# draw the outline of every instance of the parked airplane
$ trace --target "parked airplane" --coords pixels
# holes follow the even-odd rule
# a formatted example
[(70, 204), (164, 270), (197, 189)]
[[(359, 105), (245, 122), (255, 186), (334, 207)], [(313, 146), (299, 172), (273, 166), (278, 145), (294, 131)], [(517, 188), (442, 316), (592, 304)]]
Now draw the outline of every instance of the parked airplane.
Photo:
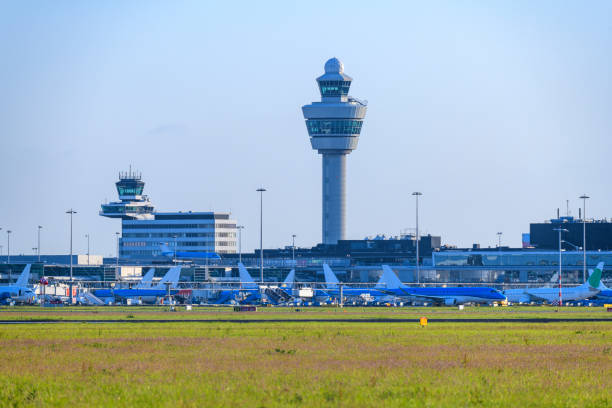
[(264, 300), (274, 304), (287, 303), (293, 299), (293, 288), (295, 271), (291, 270), (280, 287), (264, 286), (260, 287), (255, 281), (242, 263), (238, 264), (240, 284), (240, 288), (223, 289), (219, 291), (216, 298), (211, 301), (216, 304), (229, 304), (233, 303), (248, 304), (259, 303)]
[(9, 302), (13, 301), (19, 303), (34, 303), (37, 298), (33, 289), (28, 287), (28, 283), (30, 276), (31, 264), (27, 264), (13, 286), (9, 283), (7, 286), (0, 286), (0, 300), (4, 302)]
[[(559, 287), (540, 287), (538, 288), (512, 289), (505, 290), (504, 293), (510, 302), (519, 303), (528, 303), (534, 301), (555, 303), (559, 301)], [(601, 290), (599, 289), (604, 263), (600, 262), (589, 277), (586, 282), (579, 286), (575, 287), (562, 287), (562, 301), (576, 301), (581, 300), (598, 295)]]
[(168, 281), (171, 290), (171, 294), (176, 293), (176, 289), (179, 279), (182, 266), (175, 266), (170, 268), (163, 278), (154, 286), (149, 288), (117, 289), (100, 289), (94, 291), (94, 295), (99, 298), (104, 298), (139, 299), (146, 303), (150, 303), (154, 302), (159, 298), (166, 296), (167, 292), (167, 288), (166, 284)]
[[(388, 295), (377, 288), (381, 283), (380, 279), (376, 287), (366, 287), (342, 286), (342, 295), (344, 298), (357, 299), (364, 301), (379, 300), (388, 297)], [(340, 297), (340, 283), (337, 277), (328, 264), (323, 264), (323, 268), (325, 279), (325, 288), (316, 290), (316, 297), (320, 298), (325, 296), (337, 299)]]
[[(96, 291), (92, 292), (82, 291), (77, 298), (77, 302), (82, 304), (97, 305), (103, 305), (105, 302), (93, 293), (100, 293), (100, 291)], [(143, 276), (141, 280), (133, 289), (146, 289), (151, 288), (153, 276), (154, 278), (155, 268), (150, 268), (147, 273)], [(106, 292), (101, 292), (109, 296), (103, 296), (111, 298), (111, 291)]]
[(161, 253), (162, 255), (172, 259), (183, 260), (208, 259), (220, 259), (220, 257), (217, 253), (213, 252), (200, 252), (178, 251), (174, 251), (169, 248), (166, 244), (161, 244)]
[(469, 303), (490, 303), (506, 300), (505, 296), (494, 288), (486, 287), (410, 287), (402, 283), (389, 266), (383, 265), (383, 275), (380, 282), (377, 286), (381, 292), (387, 293), (402, 298), (406, 298), (419, 301), (430, 301), (438, 304), (449, 305), (455, 305)]
[(601, 282), (599, 287), (597, 288), (601, 291), (597, 294), (596, 298), (597, 300), (604, 301), (608, 303), (612, 303), (612, 289), (611, 289), (606, 286)]

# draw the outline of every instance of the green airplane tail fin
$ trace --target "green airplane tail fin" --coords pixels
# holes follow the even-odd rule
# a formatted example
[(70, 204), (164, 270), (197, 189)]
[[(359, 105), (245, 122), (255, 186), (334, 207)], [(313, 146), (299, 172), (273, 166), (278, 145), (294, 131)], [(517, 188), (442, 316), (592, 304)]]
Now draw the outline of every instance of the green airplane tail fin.
[(601, 261), (593, 271), (588, 280), (589, 287), (598, 288), (600, 284), (604, 263), (602, 262)]

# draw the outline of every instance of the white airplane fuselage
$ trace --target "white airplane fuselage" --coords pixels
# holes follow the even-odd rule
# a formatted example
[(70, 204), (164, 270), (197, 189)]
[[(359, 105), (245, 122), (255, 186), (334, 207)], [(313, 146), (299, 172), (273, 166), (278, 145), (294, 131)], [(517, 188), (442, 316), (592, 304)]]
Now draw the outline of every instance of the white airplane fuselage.
[[(559, 288), (551, 287), (545, 288), (510, 289), (503, 292), (506, 295), (509, 302), (520, 303), (526, 303), (532, 301), (545, 301), (550, 303), (559, 301)], [(599, 290), (592, 288), (586, 288), (582, 286), (576, 287), (562, 287), (561, 292), (561, 297), (562, 301), (574, 301), (583, 300), (598, 294)]]

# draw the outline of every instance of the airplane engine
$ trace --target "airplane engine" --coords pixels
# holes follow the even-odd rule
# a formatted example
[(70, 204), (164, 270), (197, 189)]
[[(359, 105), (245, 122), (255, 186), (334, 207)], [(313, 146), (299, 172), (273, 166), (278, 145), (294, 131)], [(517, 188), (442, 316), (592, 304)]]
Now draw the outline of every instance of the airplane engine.
[(447, 307), (448, 306), (456, 305), (456, 299), (454, 298), (448, 298), (444, 299), (444, 303)]

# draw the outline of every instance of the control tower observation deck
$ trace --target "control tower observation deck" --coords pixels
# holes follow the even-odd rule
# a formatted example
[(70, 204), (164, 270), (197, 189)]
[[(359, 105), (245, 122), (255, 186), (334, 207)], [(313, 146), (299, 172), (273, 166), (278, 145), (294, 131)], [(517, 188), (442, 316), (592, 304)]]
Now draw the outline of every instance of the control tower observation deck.
[(124, 220), (141, 220), (154, 219), (154, 208), (148, 197), (142, 194), (144, 189), (145, 184), (140, 173), (132, 172), (131, 167), (129, 172), (119, 172), (119, 179), (116, 183), (117, 192), (119, 197), (120, 202), (112, 202), (101, 205), (100, 215), (111, 218), (120, 218)]
[(303, 112), (312, 147), (322, 155), (322, 243), (327, 244), (335, 244), (339, 240), (344, 240), (346, 227), (345, 217), (346, 207), (346, 156), (353, 150), (357, 148), (358, 141), (367, 108), (367, 103), (347, 95), (353, 78), (345, 74), (343, 64), (336, 58), (331, 58), (325, 64), (325, 73), (317, 79), (322, 100), (302, 107)]

